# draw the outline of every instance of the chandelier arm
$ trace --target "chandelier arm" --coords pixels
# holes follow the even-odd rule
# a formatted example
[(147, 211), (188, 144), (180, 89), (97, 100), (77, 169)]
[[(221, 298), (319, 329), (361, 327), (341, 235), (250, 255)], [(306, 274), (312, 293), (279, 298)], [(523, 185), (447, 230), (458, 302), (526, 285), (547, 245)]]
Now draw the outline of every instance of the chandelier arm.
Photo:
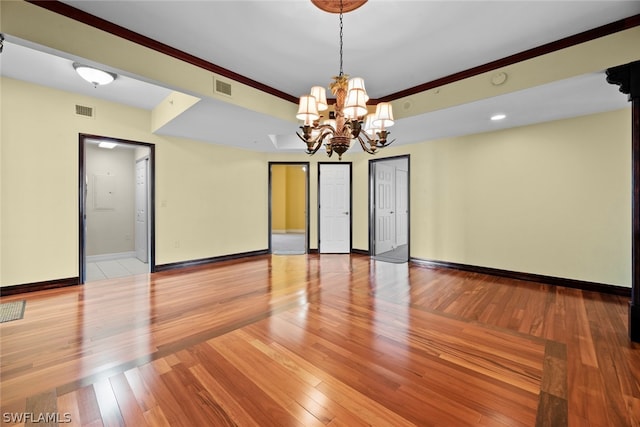
[(329, 133), (336, 134), (336, 131), (334, 127), (328, 124), (321, 124), (323, 125), (318, 125), (316, 129), (326, 129), (330, 132), (326, 132)]
[(296, 132), (296, 134), (303, 142), (307, 143), (307, 141), (302, 135), (301, 136), (299, 132)]
[(382, 148), (386, 147), (392, 144), (396, 139), (393, 139), (393, 140), (389, 142), (381, 143), (379, 141), (378, 145), (381, 149)]
[[(364, 151), (370, 154), (375, 154), (375, 150), (373, 150), (369, 147), (368, 147), (366, 142), (362, 139), (361, 135), (358, 135), (357, 139), (359, 142)], [(371, 141), (366, 135), (365, 133), (365, 137), (370, 141)]]
[(319, 141), (314, 144), (314, 148), (312, 149), (307, 148), (307, 154), (312, 155), (316, 153), (322, 145), (321, 141)]
[(366, 139), (369, 144), (379, 145), (379, 142), (376, 138), (375, 140), (370, 138), (366, 131), (362, 130), (361, 129), (359, 136), (358, 134), (359, 139), (362, 134)]
[[(296, 135), (307, 145), (307, 149), (306, 152), (311, 155), (315, 154), (322, 145), (322, 140), (318, 141), (318, 137), (314, 142), (314, 140), (308, 141), (298, 132), (296, 132)], [(310, 148), (308, 147), (312, 146), (315, 148)]]
[[(328, 157), (330, 158), (332, 156), (333, 152), (333, 147), (331, 143), (325, 143), (326, 152)], [(323, 137), (323, 141), (325, 137), (329, 135), (330, 135), (330, 133), (326, 133)]]
[(310, 141), (311, 142), (315, 145), (316, 144), (321, 145), (326, 137), (330, 135), (334, 135), (335, 137), (335, 131), (332, 126), (328, 125), (319, 125), (318, 127), (314, 128), (316, 130), (325, 129), (329, 131), (323, 132), (321, 131), (315, 138)]
[(361, 131), (360, 135), (364, 135), (367, 140), (370, 144), (374, 143), (377, 147), (382, 148), (386, 147), (393, 143), (396, 139), (387, 142), (386, 137), (390, 132), (385, 132), (385, 138), (383, 139), (375, 139), (375, 140), (369, 137), (369, 136), (365, 131)]
[[(307, 153), (311, 155), (315, 154), (322, 146), (325, 139), (325, 138), (331, 134), (330, 132), (325, 132), (317, 136), (314, 140), (310, 141), (314, 147), (313, 149), (307, 149)], [(331, 154), (329, 154), (330, 158)]]
[(310, 129), (315, 130), (320, 130), (325, 129), (329, 131), (327, 132), (322, 132), (319, 134), (314, 138), (308, 140), (298, 132), (296, 132), (296, 133), (301, 140), (306, 143), (309, 142), (313, 142), (311, 143), (316, 144), (319, 139), (324, 139), (327, 135), (331, 134), (335, 134), (335, 130), (331, 125), (323, 124), (324, 125), (319, 125)]
[(321, 144), (323, 143), (326, 137), (330, 135), (334, 135), (334, 133), (332, 132), (323, 132), (325, 133), (321, 133), (318, 138), (319, 139), (318, 143)]

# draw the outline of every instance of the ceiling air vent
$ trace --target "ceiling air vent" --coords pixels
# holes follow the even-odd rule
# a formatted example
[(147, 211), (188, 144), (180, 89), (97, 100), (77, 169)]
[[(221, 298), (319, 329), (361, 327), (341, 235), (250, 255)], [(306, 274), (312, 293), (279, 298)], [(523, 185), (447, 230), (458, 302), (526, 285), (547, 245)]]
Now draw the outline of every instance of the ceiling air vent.
[(92, 118), (94, 117), (94, 108), (89, 106), (85, 106), (76, 104), (75, 107), (75, 113), (76, 115), (85, 117)]
[(228, 96), (232, 96), (232, 87), (230, 83), (214, 78), (214, 92), (217, 94)]

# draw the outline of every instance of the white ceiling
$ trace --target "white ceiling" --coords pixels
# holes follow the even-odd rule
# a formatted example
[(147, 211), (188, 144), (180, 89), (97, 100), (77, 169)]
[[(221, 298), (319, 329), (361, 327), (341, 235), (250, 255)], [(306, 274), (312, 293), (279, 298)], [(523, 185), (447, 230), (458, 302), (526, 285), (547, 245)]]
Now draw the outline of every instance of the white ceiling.
[[(378, 98), (640, 13), (640, 1), (448, 1), (370, 0), (363, 7), (344, 15), (344, 73), (364, 77), (371, 97)], [(312, 85), (326, 85), (338, 71), (338, 16), (320, 11), (307, 0), (203, 1), (116, 1), (84, 0), (65, 3), (296, 97), (307, 92)], [(600, 72), (400, 120), (390, 131), (398, 144), (414, 143), (435, 138), (475, 133), (628, 107), (627, 99)], [(71, 66), (72, 61), (89, 62), (14, 38), (6, 34), (7, 40), (0, 58), (1, 75), (151, 110), (171, 91), (103, 64), (93, 64), (118, 72), (118, 80), (107, 86), (95, 88), (78, 77)], [(295, 137), (296, 123), (260, 114), (212, 98), (203, 100), (161, 129), (157, 133), (264, 151), (302, 151), (304, 145)], [(487, 117), (496, 112), (506, 112), (507, 120), (492, 123)]]

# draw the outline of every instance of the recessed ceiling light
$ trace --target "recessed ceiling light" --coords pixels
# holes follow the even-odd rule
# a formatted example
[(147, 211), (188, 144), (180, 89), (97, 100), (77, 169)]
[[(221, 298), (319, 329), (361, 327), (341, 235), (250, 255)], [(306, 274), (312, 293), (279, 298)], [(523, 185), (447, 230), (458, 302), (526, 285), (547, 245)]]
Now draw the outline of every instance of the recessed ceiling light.
[(78, 63), (74, 61), (73, 66), (77, 73), (85, 80), (91, 83), (96, 87), (99, 85), (103, 85), (108, 84), (115, 80), (117, 76), (116, 74), (108, 72), (95, 68)]
[(102, 141), (97, 145), (101, 148), (112, 149), (117, 146), (117, 143), (111, 142)]
[(490, 117), (492, 118), (489, 118), (493, 121), (497, 121), (502, 120), (506, 118), (506, 115), (501, 113), (500, 114), (496, 114)]

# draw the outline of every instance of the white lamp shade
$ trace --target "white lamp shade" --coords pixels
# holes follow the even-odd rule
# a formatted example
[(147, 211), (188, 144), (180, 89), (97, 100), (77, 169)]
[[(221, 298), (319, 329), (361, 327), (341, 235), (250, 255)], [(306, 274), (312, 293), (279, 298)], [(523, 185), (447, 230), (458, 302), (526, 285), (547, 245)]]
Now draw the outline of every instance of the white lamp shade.
[(76, 63), (74, 63), (73, 66), (77, 73), (85, 80), (95, 86), (108, 84), (115, 80), (116, 76), (115, 74), (111, 73), (91, 67)]
[(364, 79), (360, 77), (355, 77), (351, 79), (348, 82), (347, 92), (348, 92), (353, 89), (360, 89), (364, 92), (365, 98), (365, 103), (368, 102), (369, 98), (368, 94), (366, 92), (365, 86)]
[(364, 131), (372, 138), (376, 136), (376, 132), (379, 130), (379, 127), (374, 126), (373, 123), (373, 119), (374, 119), (373, 115), (367, 115), (364, 127)]
[(393, 126), (394, 122), (393, 114), (392, 109), (392, 105), (388, 102), (380, 102), (376, 107), (376, 111), (372, 122), (372, 126), (384, 129), (384, 128)]
[(299, 104), (299, 109), (296, 116), (297, 119), (305, 121), (305, 124), (309, 124), (313, 121), (318, 119), (319, 117), (317, 106), (316, 98), (310, 95), (305, 95), (300, 97)]
[(315, 86), (311, 88), (311, 95), (316, 99), (317, 107), (318, 111), (324, 111), (328, 109), (328, 105), (326, 95), (326, 89), (321, 86)]
[(344, 110), (344, 114), (346, 118), (351, 119), (355, 119), (366, 115), (368, 111), (366, 107), (366, 94), (364, 90), (355, 88), (349, 91), (347, 95), (347, 99), (346, 104)]

